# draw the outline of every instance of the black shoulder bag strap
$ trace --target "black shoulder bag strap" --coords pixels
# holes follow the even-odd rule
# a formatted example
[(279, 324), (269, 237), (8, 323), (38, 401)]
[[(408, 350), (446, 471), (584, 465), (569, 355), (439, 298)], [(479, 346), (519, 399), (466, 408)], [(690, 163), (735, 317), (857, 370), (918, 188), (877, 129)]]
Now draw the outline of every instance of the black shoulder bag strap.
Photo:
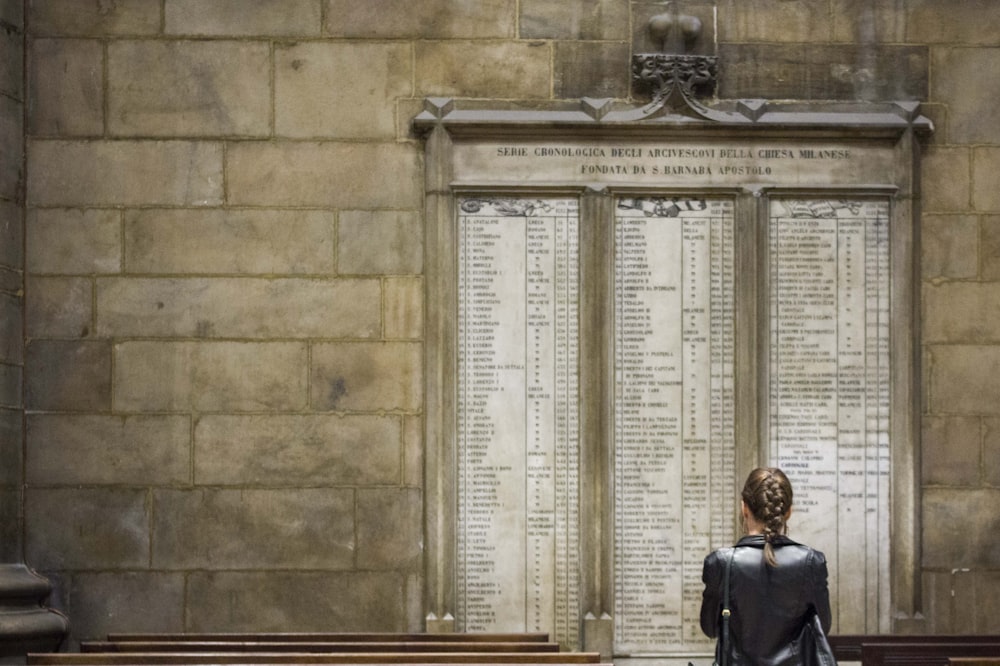
[(730, 608), (730, 581), (732, 564), (735, 553), (735, 547), (733, 547), (730, 555), (727, 561), (724, 580), (724, 589), (721, 628), (721, 643), (722, 647), (720, 657), (719, 666), (728, 666), (730, 647), (730, 637), (729, 622), (731, 613)]

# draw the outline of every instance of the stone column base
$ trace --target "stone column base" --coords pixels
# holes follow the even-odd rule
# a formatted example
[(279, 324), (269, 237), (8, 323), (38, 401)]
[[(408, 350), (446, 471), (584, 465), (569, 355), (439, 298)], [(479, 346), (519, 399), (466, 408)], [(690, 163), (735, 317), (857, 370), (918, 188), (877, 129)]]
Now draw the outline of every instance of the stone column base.
[(46, 608), (41, 605), (51, 592), (51, 585), (47, 580), (22, 564), (1, 564), (0, 569), (0, 657), (20, 656), (32, 652), (44, 652), (57, 650), (69, 630), (69, 618), (55, 610)]

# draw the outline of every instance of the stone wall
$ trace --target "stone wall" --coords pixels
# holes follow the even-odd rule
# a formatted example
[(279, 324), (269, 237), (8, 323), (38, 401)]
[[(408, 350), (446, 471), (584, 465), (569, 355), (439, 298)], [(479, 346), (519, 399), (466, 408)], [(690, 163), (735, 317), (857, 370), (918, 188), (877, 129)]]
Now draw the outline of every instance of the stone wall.
[[(627, 97), (631, 7), (625, 0), (212, 0), (27, 0), (28, 75), (25, 327), (25, 560), (52, 577), (77, 639), (138, 630), (422, 630), (423, 198), (422, 146), (407, 127), (425, 95), (488, 98), (526, 104), (590, 96)], [(922, 100), (939, 127), (925, 154), (922, 228), (923, 555), (927, 628), (934, 631), (1000, 631), (1000, 550), (996, 546), (1000, 497), (1000, 196), (999, 81), (987, 75), (1000, 60), (1000, 7), (989, 0), (948, 4), (935, 0), (719, 0), (717, 33), (722, 97)], [(17, 182), (15, 165), (2, 166), (3, 275), (19, 277), (19, 211), (7, 184)], [(19, 316), (9, 316), (3, 361), (5, 406), (20, 374)], [(19, 112), (4, 110), (3, 145), (20, 143)], [(3, 308), (19, 314), (18, 290), (3, 280)], [(19, 97), (3, 92), (0, 102), (17, 107)]]
[(22, 388), (23, 366), (23, 261), (24, 101), (24, 15), (21, 0), (5, 0), (0, 3), (0, 564), (21, 562), (21, 512), (23, 417)]
[(1000, 218), (1000, 125), (996, 101), (1000, 86), (988, 73), (1000, 66), (1000, 45), (993, 30), (1000, 25), (1000, 7), (987, 1), (985, 2), (925, 4), (908, 21), (907, 36), (929, 44), (929, 111), (936, 118), (937, 130), (924, 158), (922, 234), (923, 440), (923, 536), (924, 608), (931, 631), (995, 633), (1000, 631), (1000, 516), (988, 507), (1000, 506)]

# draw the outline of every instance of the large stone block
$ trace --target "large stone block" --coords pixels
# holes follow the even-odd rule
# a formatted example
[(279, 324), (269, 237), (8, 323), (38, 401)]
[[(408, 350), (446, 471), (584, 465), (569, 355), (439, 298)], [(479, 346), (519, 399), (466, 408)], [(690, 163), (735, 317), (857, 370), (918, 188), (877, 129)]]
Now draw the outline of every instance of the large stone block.
[(23, 428), (22, 423), (23, 413), (16, 407), (4, 406), (0, 411), (0, 454), (4, 463), (0, 468), (0, 486), (9, 489), (20, 489), (23, 482), (22, 474), (23, 466)]
[[(854, 42), (863, 44), (876, 43), (901, 43), (906, 41), (907, 12), (900, 11), (900, 5), (894, 0), (839, 0), (831, 4), (830, 9), (832, 16), (832, 41), (841, 42)], [(918, 42), (924, 40), (912, 40)]]
[(421, 278), (398, 277), (384, 279), (384, 337), (388, 339), (421, 339), (423, 335), (423, 282)]
[(827, 4), (814, 2), (810, 0), (721, 0), (718, 4), (718, 14), (726, 20), (719, 21), (719, 42), (753, 41), (764, 42), (789, 42), (815, 44), (830, 41), (832, 27)]
[(105, 411), (111, 408), (111, 347), (108, 341), (31, 340), (26, 347), (25, 368), (25, 407), (30, 410), (88, 411)]
[(863, 48), (852, 45), (828, 45), (808, 43), (788, 44), (722, 43), (719, 48), (719, 58), (725, 65), (725, 76), (720, 77), (718, 95), (723, 98), (738, 98), (867, 100), (921, 100), (927, 98), (928, 56), (926, 47), (891, 45)]
[(414, 212), (400, 211), (343, 211), (340, 216), (338, 231), (338, 271), (342, 274), (415, 274), (423, 271), (423, 230), (421, 217)]
[(928, 633), (941, 634), (953, 634), (958, 633), (954, 626), (954, 590), (956, 582), (953, 574), (946, 572), (924, 570), (921, 579), (922, 597), (922, 609), (927, 621), (926, 629)]
[(181, 342), (132, 341), (116, 344), (114, 352), (114, 399), (116, 409), (124, 411), (163, 411), (178, 410), (221, 411), (298, 410), (306, 407), (307, 391), (306, 365), (307, 351), (304, 343), (286, 342), (255, 343), (241, 342)]
[(175, 415), (136, 415), (130, 416), (30, 414), (27, 419), (26, 442), (26, 475), (28, 483), (34, 485), (169, 485), (189, 483), (191, 479), (191, 429), (189, 416)]
[(28, 0), (27, 5), (27, 17), (30, 33), (34, 35), (97, 36), (130, 35), (153, 35), (159, 33), (161, 18), (161, 0), (116, 0), (112, 2), (81, 2), (77, 0)]
[(152, 563), (156, 569), (348, 569), (354, 565), (354, 491), (349, 489), (308, 488), (300, 489), (195, 489), (186, 490), (154, 490), (154, 503)]
[(261, 137), (269, 134), (271, 117), (270, 46), (265, 42), (213, 41), (160, 41), (113, 41), (108, 47), (108, 130), (112, 135), (153, 137), (190, 136), (238, 136)]
[(923, 156), (921, 179), (922, 205), (926, 212), (965, 212), (970, 210), (971, 192), (969, 175), (971, 164), (971, 151), (966, 147), (946, 147), (930, 146)]
[(519, 41), (507, 42), (445, 41), (416, 42), (417, 94), (423, 96), (442, 96), (535, 99), (549, 97), (551, 81), (551, 46), (543, 42)]
[(340, 416), (322, 415), (260, 415), (246, 416), (208, 415), (198, 419), (195, 428), (195, 483), (207, 485), (292, 486), (341, 485), (390, 485), (399, 483), (401, 476), (401, 425), (399, 416), (352, 415)]
[(321, 29), (321, 5), (315, 0), (215, 0), (208, 2), (201, 0), (164, 0), (164, 33), (171, 35), (250, 36), (318, 37)]
[(921, 239), (921, 274), (924, 279), (950, 278), (977, 278), (979, 270), (979, 223), (977, 217), (962, 215), (953, 216), (933, 215), (925, 215), (922, 220)]
[(994, 71), (1000, 64), (1000, 48), (936, 48), (933, 53), (933, 87), (931, 91), (932, 99), (949, 104), (946, 123), (949, 140), (955, 143), (1000, 143), (1000, 130), (996, 127), (1000, 121), (1000, 111), (994, 101), (1000, 93), (1000, 83), (993, 76), (984, 76), (984, 72)]
[(12, 364), (21, 364), (24, 358), (23, 339), (23, 323), (24, 319), (23, 304), (23, 299), (15, 295), (0, 292), (0, 361)]
[(188, 579), (188, 631), (288, 631), (291, 626), (297, 631), (402, 631), (407, 630), (404, 613), (405, 605), (403, 579), (399, 574), (355, 572), (270, 572), (192, 572)]
[(358, 541), (357, 546), (359, 567), (366, 570), (390, 569), (419, 570), (423, 562), (423, 509), (420, 488), (383, 488), (365, 489), (358, 489)]
[(92, 329), (92, 313), (93, 293), (91, 280), (87, 278), (38, 277), (28, 279), (27, 283), (26, 316), (26, 330), (29, 338), (83, 338), (88, 336)]
[(272, 275), (295, 274), (327, 275), (333, 272), (335, 223), (333, 214), (325, 211), (188, 209), (132, 210), (126, 213), (124, 234), (125, 264), (128, 273), (184, 274), (261, 274)]
[[(1000, 171), (1000, 147), (978, 147), (973, 150), (972, 193), (972, 202), (975, 210), (980, 211), (996, 212), (1000, 211), (1000, 187), (997, 187), (997, 175)], [(996, 141), (1000, 141), (1000, 132), (997, 133)], [(998, 114), (998, 122), (1000, 122), (1000, 114)]]
[(452, 0), (422, 0), (418, 3), (407, 0), (381, 0), (377, 3), (348, 0), (324, 0), (324, 33), (331, 37), (391, 39), (396, 38), (438, 39), (455, 38), (459, 39), (510, 38), (515, 37), (517, 0), (479, 0), (475, 3), (459, 2)]
[[(0, 364), (0, 409), (5, 408), (17, 409), (21, 407), (22, 397), (22, 366), (4, 364)], [(0, 470), (0, 483), (2, 483), (3, 472)], [(1, 442), (0, 446), (4, 446)]]
[(0, 291), (11, 293), (18, 293), (22, 291), (24, 286), (22, 271), (0, 266)]
[(31, 61), (29, 90), (31, 98), (28, 108), (28, 129), (32, 134), (58, 136), (100, 136), (104, 130), (104, 49), (101, 41), (78, 39), (38, 39), (31, 42)]
[(15, 203), (11, 201), (0, 201), (0, 265), (20, 270), (24, 265), (23, 237), (24, 233), (24, 227), (22, 217), (22, 209)]
[(109, 488), (71, 489), (28, 488), (25, 499), (26, 559), (37, 569), (83, 569), (146, 568), (149, 563), (150, 534), (148, 495), (146, 490)]
[(328, 338), (332, 337), (373, 338), (380, 333), (380, 283), (375, 279), (215, 278), (109, 278), (97, 280), (97, 330), (99, 335), (110, 336), (229, 338)]
[(403, 483), (407, 486), (419, 488), (424, 487), (424, 453), (423, 420), (420, 416), (405, 416), (403, 434), (404, 458), (404, 472)]
[(20, 0), (3, 0), (0, 3), (0, 19), (19, 30), (23, 29), (24, 25), (24, 3)]
[(396, 98), (411, 96), (412, 66), (411, 47), (406, 43), (308, 42), (275, 48), (275, 132), (278, 136), (301, 138), (373, 138), (392, 139), (396, 133), (394, 108)]
[[(565, 0), (559, 3), (548, 0), (520, 0), (519, 35), (522, 39), (593, 40), (626, 40), (629, 36), (629, 4), (618, 0)], [(622, 61), (618, 63), (619, 69), (627, 61)]]
[(122, 264), (122, 247), (121, 214), (117, 211), (107, 210), (57, 209), (30, 209), (26, 215), (26, 260), (28, 272), (36, 274), (99, 274), (120, 272)]
[(1000, 283), (953, 282), (937, 285), (925, 285), (924, 331), (925, 341), (932, 342), (984, 343), (1000, 341)]
[(629, 44), (620, 42), (558, 42), (554, 47), (554, 95), (558, 98), (576, 99), (585, 97), (626, 98), (630, 91), (630, 78), (625, 63), (630, 62)]
[[(905, 7), (905, 14), (907, 25), (907, 37), (909, 41), (937, 44), (983, 44), (993, 46), (997, 44), (996, 36), (1000, 26), (1000, 16), (995, 12), (996, 4), (991, 0), (967, 0), (943, 3), (938, 0), (907, 0)], [(898, 13), (902, 13), (898, 4), (889, 3)]]
[(105, 640), (109, 632), (184, 632), (184, 602), (185, 578), (183, 574), (156, 572), (114, 572), (110, 573), (78, 573), (72, 577), (68, 593), (70, 604), (69, 613), (73, 638), (80, 640)]
[(199, 206), (221, 204), (223, 195), (222, 144), (211, 142), (171, 141), (78, 141), (35, 140), (28, 143), (28, 158), (31, 168), (28, 179), (27, 194), (29, 203), (41, 206), (68, 206), (75, 207), (93, 205), (127, 206), (132, 205), (154, 206), (158, 205)]
[(982, 280), (1000, 281), (1000, 216), (983, 216), (981, 220), (981, 276)]
[[(989, 635), (1000, 635), (1000, 595), (996, 595), (996, 590), (1000, 589), (1000, 573), (993, 571), (980, 571), (974, 572), (974, 587), (976, 591), (976, 602), (965, 606), (966, 610), (974, 619), (975, 633)], [(969, 624), (962, 628), (967, 629)]]
[(922, 610), (927, 622), (925, 632), (931, 634), (984, 634), (995, 633), (996, 623), (985, 617), (988, 613), (984, 609), (994, 607), (992, 591), (1000, 581), (994, 581), (995, 574), (959, 568), (941, 571), (924, 571), (923, 578)]
[(995, 399), (1000, 393), (1000, 346), (982, 345), (932, 345), (928, 347), (929, 404), (931, 413), (972, 414), (991, 416), (1000, 415), (1000, 403)]
[(249, 141), (231, 144), (227, 151), (227, 181), (230, 203), (238, 205), (355, 208), (417, 208), (421, 205), (423, 192), (423, 176), (420, 170), (420, 151), (417, 145), (386, 143), (253, 142)]
[(980, 418), (967, 416), (945, 417), (924, 416), (922, 428), (922, 480), (924, 484), (974, 487), (980, 484), (982, 437), (980, 431)]
[(311, 379), (313, 407), (319, 410), (373, 411), (382, 410), (416, 411), (420, 409), (422, 397), (422, 376), (421, 347), (419, 343), (392, 342), (380, 343), (348, 343), (315, 344), (312, 353)]
[(983, 471), (985, 484), (992, 487), (1000, 487), (1000, 418), (985, 418), (983, 428)]
[(13, 201), (22, 201), (22, 188), (24, 177), (23, 161), (19, 159), (24, 150), (24, 143), (23, 102), (0, 95), (0, 154), (3, 158), (0, 162), (0, 197)]
[(0, 14), (0, 21), (4, 21), (4, 30), (0, 31), (0, 93), (17, 100), (24, 100), (23, 74), (24, 70), (24, 36), (22, 30), (23, 26), (13, 24), (7, 21)]
[(963, 568), (995, 570), (1000, 567), (1000, 549), (996, 549), (996, 536), (1000, 531), (1000, 514), (982, 508), (1000, 506), (1000, 489), (984, 489), (979, 490), (926, 488), (923, 495), (922, 537), (923, 567), (953, 570)]
[(21, 496), (20, 489), (7, 486), (0, 486), (0, 557), (5, 562), (19, 562), (23, 556), (21, 545)]

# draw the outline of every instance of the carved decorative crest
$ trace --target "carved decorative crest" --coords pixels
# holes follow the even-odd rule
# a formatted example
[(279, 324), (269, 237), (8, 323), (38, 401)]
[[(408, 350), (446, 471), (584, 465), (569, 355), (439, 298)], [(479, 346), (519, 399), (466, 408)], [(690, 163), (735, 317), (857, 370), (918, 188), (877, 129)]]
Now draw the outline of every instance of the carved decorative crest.
[(632, 76), (633, 82), (639, 91), (651, 93), (653, 104), (665, 104), (675, 91), (679, 93), (689, 102), (697, 97), (709, 96), (714, 92), (717, 74), (717, 58), (713, 56), (689, 55), (678, 55), (658, 53), (650, 54), (634, 54), (632, 62)]

